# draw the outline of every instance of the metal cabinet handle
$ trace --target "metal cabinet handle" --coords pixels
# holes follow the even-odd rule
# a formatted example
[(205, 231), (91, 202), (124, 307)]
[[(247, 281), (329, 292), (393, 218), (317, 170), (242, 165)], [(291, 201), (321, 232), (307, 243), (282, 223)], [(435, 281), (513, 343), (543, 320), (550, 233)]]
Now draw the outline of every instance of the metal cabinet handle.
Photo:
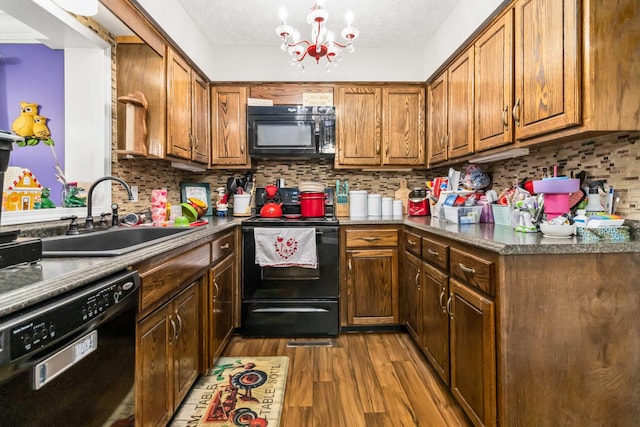
[(213, 284), (215, 287), (215, 293), (213, 297), (213, 302), (215, 303), (217, 298), (219, 294), (219, 286), (217, 284), (217, 280), (216, 282), (214, 279)]
[(194, 136), (194, 149), (197, 149), (199, 146), (199, 141), (197, 137), (198, 136)]
[(518, 99), (517, 99), (512, 111), (512, 115), (517, 126), (520, 126), (520, 109), (519, 107), (520, 101), (519, 97)]
[(352, 262), (350, 258), (348, 261), (348, 269), (351, 274), (352, 268)]
[(446, 311), (451, 319), (453, 319), (453, 313), (451, 309), (452, 299), (452, 294), (450, 294), (446, 306)]
[(420, 272), (418, 271), (415, 277), (415, 283), (418, 287), (419, 288), (420, 288), (419, 283)]
[(461, 270), (466, 274), (473, 275), (476, 273), (475, 269), (468, 267), (461, 263), (458, 263)]
[(220, 246), (220, 249), (228, 249), (230, 248), (230, 244), (228, 242), (225, 244)]
[(444, 304), (443, 299), (445, 295), (445, 288), (443, 287), (441, 292), (439, 296), (439, 305), (443, 313), (446, 313), (446, 308)]
[(445, 136), (444, 134), (440, 139), (439, 146), (442, 149), (444, 149), (445, 145), (444, 146)]
[(241, 144), (240, 149), (241, 154), (244, 154), (245, 150), (244, 145), (242, 145)]
[(506, 128), (508, 128), (507, 116), (509, 107), (510, 106), (506, 105), (503, 110), (501, 118), (503, 125)]
[(438, 256), (439, 252), (437, 251), (435, 251), (431, 249), (427, 249), (427, 251), (430, 255), (437, 256)]
[(169, 315), (169, 320), (171, 325), (172, 331), (171, 335), (169, 338), (169, 344), (171, 345), (177, 338), (177, 327), (172, 315)]
[(178, 321), (178, 328), (175, 335), (175, 336), (177, 342), (178, 338), (182, 331), (183, 327), (183, 323), (180, 315), (176, 312), (176, 317)]
[(376, 145), (376, 155), (379, 155), (380, 153), (380, 145), (379, 141)]
[(363, 237), (362, 240), (364, 240), (368, 242), (372, 242), (376, 241), (381, 240), (381, 237)]
[(445, 136), (445, 141), (444, 148), (447, 148), (449, 145), (450, 135), (448, 132)]
[(417, 243), (415, 241), (411, 240), (407, 240), (407, 243), (412, 246), (415, 246)]

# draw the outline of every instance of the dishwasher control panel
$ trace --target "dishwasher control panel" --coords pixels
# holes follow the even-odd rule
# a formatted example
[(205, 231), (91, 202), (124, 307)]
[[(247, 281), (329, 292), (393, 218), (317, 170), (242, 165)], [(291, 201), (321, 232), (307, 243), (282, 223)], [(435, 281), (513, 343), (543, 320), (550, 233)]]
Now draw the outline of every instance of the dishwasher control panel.
[(28, 308), (0, 324), (0, 368), (41, 350), (57, 344), (63, 345), (66, 341), (70, 341), (79, 334), (97, 327), (101, 323), (115, 315), (131, 304), (136, 304), (140, 280), (137, 271), (125, 271), (100, 280), (40, 305)]

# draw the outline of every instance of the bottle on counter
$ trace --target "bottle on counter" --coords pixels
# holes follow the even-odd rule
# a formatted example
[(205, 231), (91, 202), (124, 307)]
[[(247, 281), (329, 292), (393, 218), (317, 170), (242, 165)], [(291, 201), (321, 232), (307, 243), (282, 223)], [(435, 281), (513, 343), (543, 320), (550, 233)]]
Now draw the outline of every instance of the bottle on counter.
[(586, 210), (584, 209), (579, 209), (576, 211), (576, 215), (573, 219), (574, 222), (577, 227), (586, 227), (588, 222), (588, 219), (586, 215)]

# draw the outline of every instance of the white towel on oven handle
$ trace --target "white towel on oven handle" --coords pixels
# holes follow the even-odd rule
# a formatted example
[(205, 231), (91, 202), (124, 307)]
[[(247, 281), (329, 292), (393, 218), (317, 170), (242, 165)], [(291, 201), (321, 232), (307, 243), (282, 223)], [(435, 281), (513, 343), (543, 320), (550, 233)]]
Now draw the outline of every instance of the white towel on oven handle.
[(255, 263), (263, 267), (289, 267), (294, 266), (308, 268), (317, 268), (316, 228), (303, 227), (289, 228), (280, 227), (275, 228), (254, 227), (255, 253)]

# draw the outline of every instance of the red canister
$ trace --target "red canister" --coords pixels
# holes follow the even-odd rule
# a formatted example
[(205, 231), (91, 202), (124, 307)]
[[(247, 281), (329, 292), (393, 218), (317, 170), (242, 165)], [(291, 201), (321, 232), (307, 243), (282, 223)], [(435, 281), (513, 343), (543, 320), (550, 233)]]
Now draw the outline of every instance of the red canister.
[(301, 217), (325, 217), (325, 200), (326, 196), (324, 192), (321, 193), (307, 192), (300, 193)]

